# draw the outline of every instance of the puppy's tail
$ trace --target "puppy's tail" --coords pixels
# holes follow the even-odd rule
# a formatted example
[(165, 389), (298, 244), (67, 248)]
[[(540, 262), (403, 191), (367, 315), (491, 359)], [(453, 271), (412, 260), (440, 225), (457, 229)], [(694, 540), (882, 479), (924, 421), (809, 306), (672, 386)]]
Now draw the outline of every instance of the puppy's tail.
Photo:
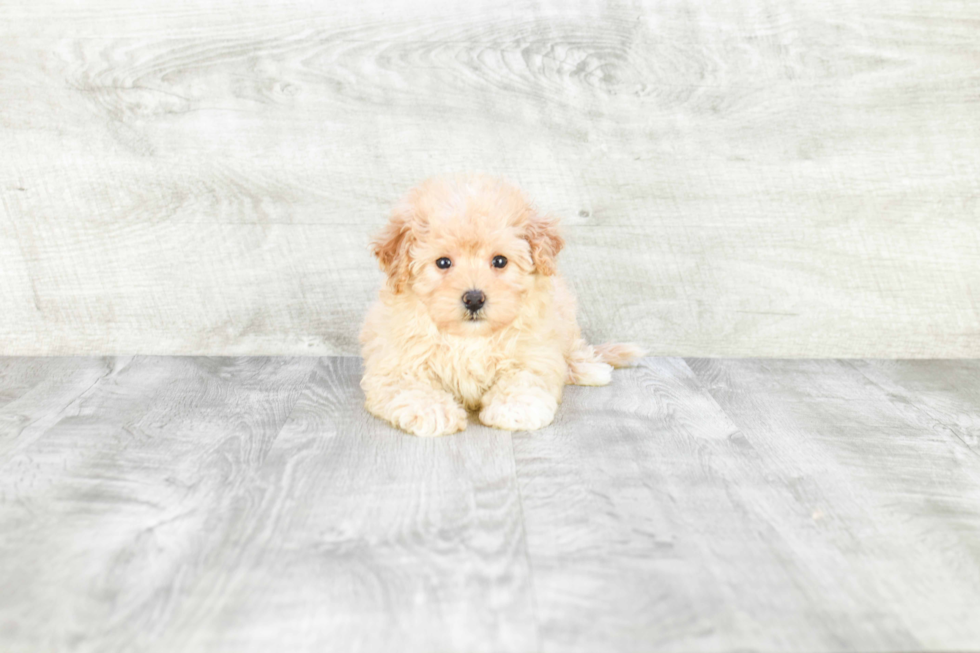
[(585, 385), (598, 386), (608, 384), (611, 380), (611, 369), (624, 367), (646, 353), (641, 348), (631, 344), (608, 343), (596, 346), (591, 346), (579, 341), (582, 346), (573, 352), (568, 361), (568, 376), (567, 383), (575, 385)]
[(626, 367), (630, 363), (643, 356), (646, 352), (636, 345), (628, 343), (606, 343), (593, 347), (597, 359), (616, 368)]

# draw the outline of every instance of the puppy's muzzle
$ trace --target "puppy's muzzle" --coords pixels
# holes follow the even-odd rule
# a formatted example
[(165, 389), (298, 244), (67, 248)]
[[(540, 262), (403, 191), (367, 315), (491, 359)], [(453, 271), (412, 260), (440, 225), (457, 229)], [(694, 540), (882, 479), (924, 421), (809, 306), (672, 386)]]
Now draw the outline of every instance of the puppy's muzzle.
[(481, 290), (469, 290), (463, 294), (462, 301), (466, 309), (471, 313), (475, 313), (483, 307), (486, 301), (486, 296)]

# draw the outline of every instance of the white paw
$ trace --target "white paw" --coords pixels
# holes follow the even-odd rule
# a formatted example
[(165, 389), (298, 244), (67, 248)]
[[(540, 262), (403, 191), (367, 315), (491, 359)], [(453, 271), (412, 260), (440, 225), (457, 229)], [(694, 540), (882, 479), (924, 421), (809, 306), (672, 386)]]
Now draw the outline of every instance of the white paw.
[(404, 431), (420, 437), (433, 437), (451, 434), (465, 429), (467, 425), (467, 411), (450, 397), (433, 400), (432, 395), (421, 395), (405, 396), (399, 397), (398, 404), (391, 413), (391, 422)]
[(494, 399), (482, 409), (479, 415), (480, 421), (485, 425), (501, 429), (514, 431), (523, 430), (535, 430), (548, 425), (553, 421), (557, 407), (557, 402), (554, 397), (542, 390), (530, 389), (520, 393)]

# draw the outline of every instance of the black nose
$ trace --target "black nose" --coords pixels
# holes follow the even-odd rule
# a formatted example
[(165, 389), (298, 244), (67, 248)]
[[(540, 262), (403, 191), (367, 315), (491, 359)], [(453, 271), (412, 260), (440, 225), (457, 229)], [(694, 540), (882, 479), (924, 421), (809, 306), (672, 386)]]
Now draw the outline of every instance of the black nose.
[(483, 292), (479, 290), (471, 290), (464, 293), (462, 297), (462, 300), (467, 310), (471, 312), (476, 312), (485, 304), (486, 298)]

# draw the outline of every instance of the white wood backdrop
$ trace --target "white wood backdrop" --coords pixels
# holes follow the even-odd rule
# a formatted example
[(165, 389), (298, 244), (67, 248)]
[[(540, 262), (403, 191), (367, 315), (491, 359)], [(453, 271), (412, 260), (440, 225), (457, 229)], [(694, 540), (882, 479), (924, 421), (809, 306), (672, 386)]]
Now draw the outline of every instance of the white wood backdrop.
[(837, 0), (659, 0), (655, 2), (280, 2), (92, 0), (66, 3), (0, 2), (0, 354), (94, 353), (352, 354), (362, 315), (381, 278), (365, 246), (392, 202), (412, 184), (434, 173), (479, 170), (502, 174), (523, 185), (544, 208), (563, 216), (569, 244), (561, 265), (579, 292), (584, 329), (594, 339), (636, 340), (658, 355), (980, 357), (980, 3), (955, 0), (868, 2)]

